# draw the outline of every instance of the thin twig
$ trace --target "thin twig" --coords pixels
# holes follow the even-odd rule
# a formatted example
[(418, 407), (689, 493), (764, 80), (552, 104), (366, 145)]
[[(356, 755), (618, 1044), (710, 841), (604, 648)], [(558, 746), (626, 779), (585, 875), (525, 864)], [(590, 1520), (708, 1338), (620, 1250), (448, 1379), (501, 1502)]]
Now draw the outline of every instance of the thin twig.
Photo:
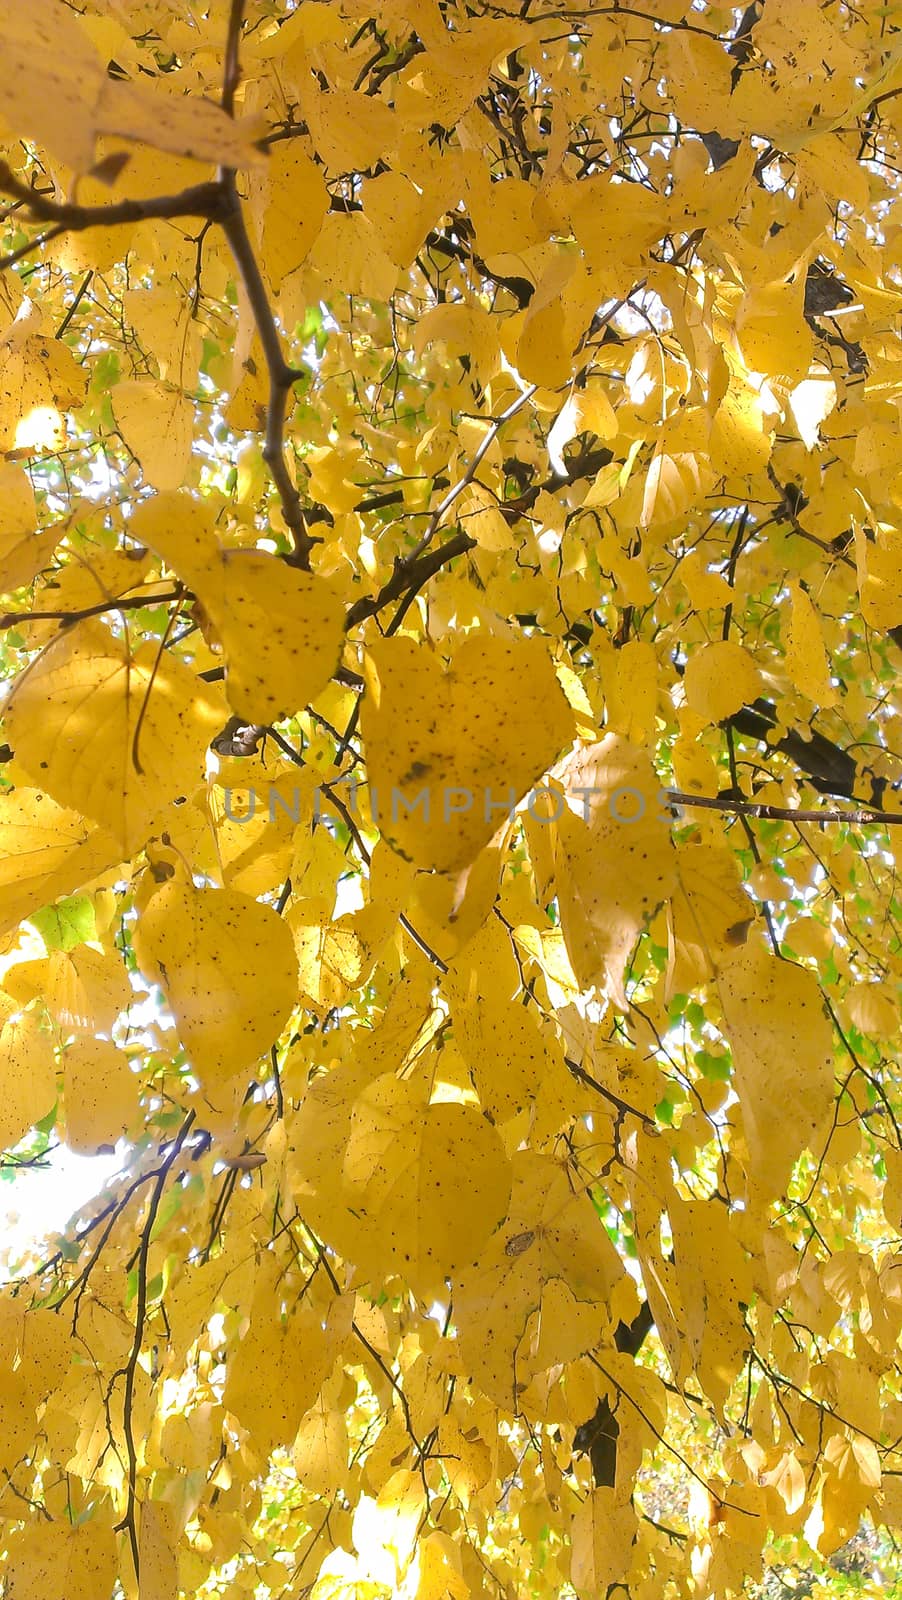
[(27, 242), (0, 259), (0, 272), (3, 272), (66, 231), (66, 224), (59, 224), (50, 228), (43, 234)]
[(93, 279), (95, 269), (91, 268), (87, 272), (75, 296), (54, 336), (58, 340), (62, 338), (70, 325)]
[[(303, 374), (286, 363), (275, 318), (245, 222), (234, 169), (220, 168), (219, 188), (225, 202), (221, 222), (250, 305), (266, 362), (270, 383), (263, 457), (268, 466), (281, 503), (283, 515), (294, 545), (293, 562), (303, 570), (310, 571), (310, 553), (316, 540), (309, 533), (299, 494), (290, 472), (285, 450), (284, 437), (287, 401), (293, 383)], [(229, 115), (234, 115), (235, 94), (240, 78), (240, 40), (245, 0), (231, 0), (221, 105)]]
[(147, 1309), (148, 1287), (148, 1261), (151, 1236), (167, 1179), (195, 1119), (195, 1112), (191, 1109), (184, 1120), (170, 1152), (160, 1167), (148, 1205), (148, 1211), (141, 1233), (137, 1273), (137, 1295), (134, 1338), (127, 1365), (113, 1376), (125, 1377), (124, 1424), (129, 1465), (126, 1512), (118, 1527), (128, 1530), (136, 1578), (139, 1578), (139, 1553), (135, 1515), (137, 1472), (137, 1457), (132, 1420), (135, 1378), (143, 1341)]
[[(655, 1119), (635, 1107), (602, 1084), (578, 1063), (568, 1057), (564, 1057), (566, 1066), (577, 1080), (586, 1084), (618, 1109), (622, 1116), (631, 1115), (652, 1129), (656, 1129)], [(526, 993), (533, 999), (530, 989), (526, 989)]]
[(872, 824), (886, 826), (902, 824), (902, 813), (897, 814), (876, 809), (836, 810), (802, 809), (761, 804), (725, 796), (706, 796), (690, 795), (679, 791), (669, 790), (664, 793), (669, 804), (689, 808), (694, 807), (725, 812), (732, 812), (762, 820), (772, 820), (829, 824), (845, 823), (860, 826)]
[(51, 611), (11, 612), (0, 615), (0, 631), (13, 628), (23, 623), (46, 621), (60, 621), (70, 626), (88, 618), (111, 611), (123, 611), (170, 603), (182, 599), (185, 591), (180, 586), (173, 591), (157, 595), (134, 595), (103, 601), (77, 611)]
[(531, 400), (539, 385), (531, 384), (511, 403), (502, 414), (493, 420), (484, 437), (475, 451), (464, 474), (449, 490), (432, 514), (425, 533), (407, 560), (414, 562), (429, 545), (447, 514), (465, 488), (471, 484), (482, 461), (494, 442), (503, 426), (516, 415)]
[(235, 94), (240, 80), (240, 40), (245, 0), (232, 0), (229, 21), (225, 54), (225, 61), (221, 104), (224, 111), (230, 116), (234, 115)]

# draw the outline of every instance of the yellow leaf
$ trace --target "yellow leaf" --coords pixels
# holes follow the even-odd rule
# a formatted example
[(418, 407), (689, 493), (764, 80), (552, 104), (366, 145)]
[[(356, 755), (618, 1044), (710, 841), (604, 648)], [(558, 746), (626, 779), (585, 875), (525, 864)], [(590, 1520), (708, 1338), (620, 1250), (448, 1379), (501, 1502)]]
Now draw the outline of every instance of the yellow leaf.
[(330, 922), (325, 899), (297, 899), (286, 918), (294, 939), (300, 977), (300, 993), (304, 1003), (321, 1015), (345, 1001), (351, 991), (363, 983), (371, 965), (366, 960), (364, 950), (351, 918)]
[(2, 543), (0, 547), (0, 560), (5, 559), (17, 542), (34, 531), (36, 519), (36, 511), (33, 487), (27, 474), (21, 467), (3, 460), (0, 464), (0, 524), (2, 528)]
[(148, 1499), (140, 1509), (139, 1566), (140, 1580), (137, 1600), (178, 1600), (179, 1580), (177, 1547), (180, 1530), (177, 1515), (173, 1507)]
[(672, 454), (660, 449), (654, 454), (648, 470), (639, 524), (644, 528), (657, 528), (679, 520), (706, 495), (713, 481), (710, 465), (702, 457), (692, 452), (676, 452)]
[[(463, 25), (459, 31), (449, 32), (443, 27), (432, 27), (427, 34), (428, 48), (416, 80), (422, 107), (423, 128), (435, 120), (448, 129), (466, 114), (485, 83), (492, 64), (523, 42), (524, 26), (518, 19), (505, 16), (480, 18), (477, 24)], [(417, 13), (419, 23), (424, 23), (428, 14), (425, 7)], [(413, 116), (415, 102), (403, 101)]]
[(490, 551), (509, 550), (515, 542), (511, 527), (498, 508), (497, 500), (479, 485), (467, 490), (460, 498), (461, 520), (468, 534), (475, 539), (481, 548)]
[(306, 705), (327, 685), (337, 666), (343, 638), (344, 613), (336, 592), (325, 580), (291, 566), (263, 550), (220, 548), (209, 507), (185, 493), (161, 494), (139, 506), (131, 520), (130, 533), (158, 552), (198, 595), (220, 639), (227, 658), (227, 691), (233, 711), (249, 720), (267, 724)]
[(654, 645), (633, 638), (608, 658), (607, 669), (603, 674), (605, 697), (606, 725), (609, 732), (618, 734), (638, 746), (649, 744), (654, 736), (657, 706), (658, 680), (657, 662)]
[(739, 1098), (753, 1186), (769, 1198), (782, 1194), (794, 1163), (805, 1147), (814, 1148), (825, 1134), (834, 1094), (831, 1023), (823, 1007), (816, 975), (794, 964), (769, 955), (756, 939), (723, 963), (718, 976), (718, 990), (723, 1008), (726, 1034), (733, 1052), (733, 1083)]
[(119, 860), (119, 849), (109, 835), (90, 826), (76, 811), (64, 808), (39, 789), (18, 788), (0, 796), (0, 934), (7, 933), (32, 912), (79, 887)]
[(750, 1262), (729, 1222), (729, 1214), (721, 1208), (714, 1213), (706, 1201), (680, 1201), (675, 1195), (667, 1206), (672, 1228), (675, 1276), (686, 1313), (684, 1329), (691, 1364), (698, 1375), (705, 1393), (711, 1398), (721, 1415), (732, 1384), (744, 1365), (751, 1340), (742, 1314), (753, 1298), (753, 1277)]
[(59, 541), (59, 531), (57, 527), (52, 527), (20, 537), (13, 536), (8, 539), (0, 539), (3, 547), (0, 553), (0, 594), (7, 594), (30, 583), (34, 577), (49, 565), (55, 549)]
[(414, 1600), (468, 1600), (472, 1590), (460, 1571), (461, 1557), (459, 1548), (449, 1535), (440, 1531), (435, 1531), (420, 1539), (417, 1548), (418, 1581)]
[(743, 358), (748, 370), (795, 385), (807, 376), (813, 353), (813, 336), (804, 318), (804, 273), (798, 275), (795, 283), (776, 283), (750, 289), (744, 296), (736, 315), (736, 330)]
[(118, 1566), (117, 1540), (112, 1528), (112, 1519), (101, 1511), (79, 1525), (65, 1521), (42, 1521), (27, 1529), (24, 1537), (15, 1545), (5, 1578), (5, 1596), (10, 1600), (25, 1600), (37, 1590), (45, 1595), (78, 1595), (86, 1600), (105, 1600), (114, 1587)]
[(442, 342), (451, 355), (474, 357), (484, 381), (488, 379), (495, 369), (498, 353), (498, 338), (497, 321), (481, 306), (455, 302), (446, 302), (430, 308), (418, 322), (413, 337), (413, 347), (419, 356), (434, 342)]
[(68, 952), (54, 950), (49, 953), (44, 989), (44, 998), (48, 1008), (63, 1030), (110, 1034), (117, 1017), (130, 1006), (135, 996), (128, 979), (126, 968), (118, 952), (98, 951), (87, 945), (81, 945)]
[(297, 1002), (297, 966), (291, 932), (274, 910), (234, 890), (201, 889), (173, 880), (158, 889), (138, 919), (133, 942), (141, 969), (161, 986), (196, 1075), (214, 1086), (244, 1070), (275, 1042)]
[(348, 295), (360, 295), (387, 302), (392, 295), (398, 280), (398, 268), (381, 245), (374, 224), (361, 212), (346, 214), (331, 212), (326, 216), (306, 262), (303, 275), (305, 299), (309, 300), (311, 284), (319, 298), (329, 301)]
[(572, 358), (570, 344), (568, 340), (564, 306), (560, 299), (553, 299), (548, 303), (528, 311), (516, 349), (516, 369), (525, 381), (550, 389), (557, 389), (570, 380), (572, 373)]
[(721, 609), (732, 602), (732, 590), (726, 580), (718, 573), (711, 572), (705, 567), (701, 552), (695, 551), (682, 560), (679, 567), (679, 577), (686, 590), (693, 607), (697, 609)]
[(292, 1460), (299, 1479), (309, 1491), (323, 1495), (338, 1494), (347, 1478), (349, 1446), (348, 1433), (345, 1415), (325, 1389), (320, 1399), (309, 1411), (300, 1426), (292, 1448)]
[(503, 1122), (534, 1104), (551, 1069), (548, 1049), (537, 1023), (527, 1008), (515, 1002), (495, 999), (494, 1003), (480, 1002), (455, 1004), (453, 1011), (455, 1039), (471, 1071), (481, 1104), (495, 1122)]
[(806, 1495), (806, 1480), (804, 1471), (794, 1451), (789, 1449), (763, 1481), (776, 1489), (788, 1513), (792, 1514), (799, 1510), (804, 1503)]
[(116, 420), (126, 444), (138, 460), (148, 483), (157, 490), (175, 490), (183, 484), (192, 452), (194, 425), (194, 409), (190, 400), (178, 388), (168, 387), (153, 379), (146, 378), (121, 382), (113, 389), (112, 400)]
[(880, 528), (872, 542), (858, 522), (854, 522), (855, 551), (862, 616), (872, 628), (882, 631), (898, 626), (902, 620), (902, 532), (894, 528)]
[(514, 1186), (505, 1225), (491, 1238), (475, 1264), (457, 1275), (454, 1290), (454, 1310), (461, 1350), (469, 1371), (489, 1397), (510, 1409), (520, 1386), (518, 1352), (530, 1315), (539, 1309), (545, 1284), (558, 1280), (568, 1287), (576, 1300), (600, 1304), (612, 1322), (635, 1315), (637, 1296), (587, 1194), (572, 1189), (564, 1166), (531, 1150), (518, 1153), (513, 1160)]
[(573, 716), (542, 641), (505, 638), (481, 634), (468, 635), (454, 650), (446, 671), (436, 653), (410, 639), (390, 638), (370, 645), (367, 657), (368, 687), (360, 721), (368, 756), (371, 805), (377, 805), (380, 830), (398, 852), (422, 866), (447, 873), (467, 867), (496, 832), (510, 811), (572, 738)]
[(578, 396), (579, 418), (582, 428), (590, 431), (603, 440), (615, 439), (619, 430), (619, 424), (605, 385), (599, 379), (590, 379), (585, 388)]
[(5, 5), (0, 20), (0, 46), (5, 64), (0, 109), (6, 121), (47, 146), (58, 160), (83, 173), (93, 165), (97, 135), (107, 133), (143, 140), (156, 148), (238, 168), (266, 159), (252, 144), (261, 130), (233, 120), (211, 101), (174, 94), (143, 80), (135, 84), (114, 80), (76, 14), (58, 0), (34, 0), (26, 13), (17, 5)]
[(717, 472), (728, 478), (747, 478), (763, 470), (769, 461), (773, 442), (773, 428), (766, 425), (760, 396), (738, 376), (731, 376), (727, 392), (715, 413), (710, 440), (711, 462)]
[(676, 859), (679, 886), (673, 897), (669, 911), (670, 949), (667, 976), (667, 994), (688, 993), (715, 974), (722, 956), (744, 943), (755, 917), (755, 906), (742, 889), (735, 857), (730, 849), (713, 846), (689, 844), (677, 848)]
[(65, 443), (67, 435), (63, 414), (81, 404), (85, 396), (88, 377), (67, 346), (49, 337), (33, 334), (0, 351), (0, 442), (7, 451), (59, 450)]
[(13, 688), (5, 714), (7, 734), (23, 767), (62, 805), (72, 805), (110, 831), (127, 857), (142, 846), (164, 808), (202, 775), (202, 754), (224, 720), (217, 695), (199, 686), (192, 672), (170, 654), (146, 642), (131, 656), (124, 638), (114, 636), (104, 625), (93, 620), (76, 625), (57, 638)]
[(52, 1110), (56, 1100), (56, 1077), (50, 1034), (40, 1027), (39, 1017), (34, 1011), (20, 1012), (4, 997), (2, 1030), (0, 1036), (0, 1147), (7, 1149), (17, 1144), (32, 1127)]
[(743, 647), (731, 640), (722, 640), (702, 647), (691, 655), (686, 667), (683, 683), (687, 705), (710, 723), (720, 722), (759, 696), (762, 689), (761, 678), (751, 656)]
[(365, 181), (362, 193), (364, 213), (373, 224), (381, 246), (396, 266), (405, 270), (412, 265), (433, 219), (425, 209), (427, 203), (407, 177), (396, 171), (385, 171)]
[[(190, 392), (196, 387), (198, 366), (202, 350), (202, 338), (198, 322), (191, 317), (191, 302), (171, 283), (129, 290), (123, 294), (123, 308), (143, 347), (155, 359), (161, 377)], [(119, 395), (123, 387), (120, 383), (113, 394)]]
[(329, 194), (321, 172), (297, 139), (273, 146), (266, 175), (268, 185), (263, 227), (263, 250), (267, 273), (277, 291), (282, 279), (302, 265), (316, 240), (329, 207)]
[(343, 1165), (343, 1182), (347, 1203), (367, 1221), (369, 1235), (364, 1259), (358, 1263), (378, 1281), (380, 1273), (400, 1273), (423, 1296), (440, 1293), (444, 1277), (473, 1261), (505, 1214), (510, 1193), (510, 1172), (499, 1135), (474, 1107), (451, 1103), (427, 1104), (420, 1083), (402, 1082), (389, 1072), (366, 1087), (354, 1105)]
[(644, 750), (613, 733), (580, 751), (568, 764), (564, 780), (567, 799), (556, 806), (559, 819), (545, 824), (552, 837), (561, 925), (573, 970), (582, 988), (598, 984), (621, 1005), (625, 1003), (624, 972), (633, 946), (650, 913), (670, 895), (675, 885), (675, 858), (670, 836), (670, 819), (652, 763)]
[(580, 1599), (593, 1600), (612, 1586), (620, 1585), (630, 1569), (633, 1545), (638, 1535), (638, 1524), (635, 1511), (630, 1503), (618, 1503), (613, 1487), (601, 1486), (591, 1491), (575, 1514), (571, 1528), (571, 1581)]
[(793, 389), (790, 395), (790, 407), (800, 435), (808, 451), (813, 451), (820, 441), (819, 428), (836, 406), (838, 393), (835, 381), (825, 373), (805, 379)]
[(830, 682), (829, 667), (818, 615), (807, 593), (797, 581), (789, 584), (792, 606), (785, 658), (786, 671), (793, 685), (810, 699), (822, 706), (828, 707), (836, 703), (837, 693)]
[(896, 1037), (899, 1027), (899, 1005), (894, 983), (864, 982), (849, 986), (844, 999), (844, 1008), (853, 1024), (865, 1035), (888, 1039)]
[(316, 150), (335, 174), (374, 167), (397, 143), (399, 131), (397, 114), (380, 98), (344, 89), (323, 92), (309, 73), (304, 78), (302, 104)]
[(264, 1269), (259, 1272), (249, 1331), (242, 1337), (229, 1361), (223, 1397), (225, 1406), (249, 1432), (258, 1451), (268, 1454), (275, 1444), (290, 1445), (305, 1412), (313, 1402), (337, 1352), (319, 1308), (302, 1304), (282, 1321), (279, 1316), (280, 1291), (272, 1273)]
[(108, 1040), (81, 1038), (70, 1042), (62, 1056), (65, 1121), (65, 1141), (69, 1148), (83, 1155), (95, 1155), (103, 1148), (112, 1148), (123, 1136), (137, 1132), (139, 1124), (139, 1096), (138, 1081), (122, 1051)]
[(711, 796), (716, 794), (718, 786), (717, 767), (709, 751), (695, 738), (682, 731), (673, 745), (671, 755), (676, 786), (683, 793)]

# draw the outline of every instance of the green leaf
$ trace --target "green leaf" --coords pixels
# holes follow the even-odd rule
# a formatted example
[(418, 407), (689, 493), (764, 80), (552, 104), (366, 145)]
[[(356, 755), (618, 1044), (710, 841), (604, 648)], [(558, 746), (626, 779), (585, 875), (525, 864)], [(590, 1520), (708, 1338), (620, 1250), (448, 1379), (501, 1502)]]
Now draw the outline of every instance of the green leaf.
[(94, 904), (88, 896), (73, 896), (34, 914), (30, 920), (43, 940), (48, 951), (55, 950), (68, 951), (85, 942), (97, 938)]

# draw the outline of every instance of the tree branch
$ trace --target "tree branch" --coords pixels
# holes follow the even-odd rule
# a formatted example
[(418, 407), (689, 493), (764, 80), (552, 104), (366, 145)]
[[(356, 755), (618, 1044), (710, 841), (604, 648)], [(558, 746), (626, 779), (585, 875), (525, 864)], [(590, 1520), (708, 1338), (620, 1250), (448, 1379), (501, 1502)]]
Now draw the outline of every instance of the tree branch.
[(232, 0), (227, 37), (221, 102), (222, 108), (229, 116), (233, 116), (235, 95), (240, 79), (240, 40), (245, 0)]
[(578, 1063), (569, 1057), (565, 1057), (565, 1064), (574, 1077), (598, 1093), (618, 1110), (621, 1118), (627, 1115), (632, 1116), (647, 1126), (656, 1131), (655, 1119), (633, 1106), (602, 1084)]
[[(84, 205), (74, 202), (52, 200), (20, 181), (5, 162), (0, 161), (0, 191), (13, 195), (25, 206), (36, 221), (44, 221), (54, 224), (56, 233), (64, 231), (84, 231), (96, 226), (107, 227), (150, 220), (169, 220), (184, 216), (202, 216), (217, 219), (223, 209), (224, 195), (221, 183), (213, 180), (191, 186), (173, 195), (126, 199), (106, 205)], [(13, 258), (5, 258), (0, 267), (10, 264)]]
[(873, 809), (860, 809), (845, 811), (791, 808), (758, 803), (735, 798), (728, 795), (710, 796), (696, 796), (670, 790), (665, 792), (671, 804), (689, 809), (693, 807), (734, 813), (763, 820), (779, 820), (815, 823), (847, 823), (855, 825), (902, 825), (902, 814)]
[(418, 557), (413, 554), (395, 559), (392, 575), (376, 595), (359, 600), (348, 611), (345, 624), (346, 630), (352, 629), (393, 601), (404, 596), (409, 602), (431, 577), (450, 561), (476, 546), (477, 541), (462, 532), (458, 533), (434, 551), (427, 551)]
[(128, 1530), (136, 1578), (140, 1578), (138, 1539), (135, 1521), (137, 1458), (132, 1421), (135, 1378), (143, 1341), (147, 1309), (148, 1276), (147, 1271), (151, 1236), (167, 1179), (195, 1119), (195, 1112), (191, 1109), (185, 1118), (169, 1153), (159, 1168), (141, 1233), (137, 1274), (137, 1296), (134, 1339), (126, 1368), (113, 1375), (125, 1377), (124, 1424), (129, 1465), (126, 1512), (118, 1527)]
[(448, 491), (431, 516), (425, 533), (408, 559), (413, 562), (430, 544), (445, 517), (462, 492), (473, 480), (482, 461), (496, 439), (502, 427), (517, 414), (531, 399), (539, 386), (531, 384), (496, 418), (491, 423), (462, 476)]
[[(269, 374), (270, 386), (263, 454), (278, 494), (294, 548), (293, 563), (305, 570), (310, 571), (310, 552), (316, 540), (309, 533), (299, 494), (289, 471), (284, 442), (286, 404), (293, 382), (302, 374), (289, 366), (285, 360), (280, 337), (265, 285), (246, 226), (234, 170), (221, 167), (218, 184), (224, 203), (220, 220), (249, 301)], [(233, 116), (235, 96), (241, 73), (239, 48), (245, 0), (231, 0), (221, 102), (224, 110)]]
[(285, 452), (284, 439), (286, 404), (292, 384), (303, 374), (286, 363), (279, 334), (262, 275), (247, 230), (233, 172), (226, 171), (222, 179), (224, 191), (228, 196), (228, 207), (219, 219), (229, 244), (249, 301), (269, 374), (270, 387), (264, 443), (262, 455), (268, 466), (281, 503), (283, 515), (294, 545), (293, 563), (309, 572), (311, 549), (319, 540), (309, 533), (298, 490), (291, 477)]
[(0, 615), (0, 631), (11, 629), (23, 623), (59, 620), (67, 626), (71, 626), (85, 619), (111, 611), (122, 611), (175, 602), (184, 596), (184, 589), (179, 585), (172, 592), (150, 595), (132, 595), (104, 601), (77, 611), (51, 611), (11, 612)]

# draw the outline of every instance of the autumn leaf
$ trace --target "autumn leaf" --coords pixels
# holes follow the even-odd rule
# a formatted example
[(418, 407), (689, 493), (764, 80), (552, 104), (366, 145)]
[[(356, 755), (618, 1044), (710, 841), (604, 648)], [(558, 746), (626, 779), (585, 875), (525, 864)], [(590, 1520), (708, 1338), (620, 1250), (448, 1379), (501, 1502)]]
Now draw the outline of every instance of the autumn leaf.
[(112, 835), (126, 855), (139, 848), (166, 807), (201, 776), (203, 752), (222, 720), (214, 693), (199, 690), (191, 673), (177, 659), (162, 659), (147, 643), (132, 657), (124, 640), (93, 620), (59, 636), (18, 684), (7, 705), (4, 723), (23, 767), (60, 805), (73, 804)]
[(174, 880), (158, 889), (141, 915), (135, 935), (136, 953), (149, 978), (160, 983), (193, 1066), (200, 1078), (216, 1083), (233, 1075), (274, 1044), (297, 999), (297, 968), (290, 931), (271, 908), (235, 890), (200, 890)]
[(541, 641), (511, 641), (473, 636), (460, 642), (446, 671), (437, 656), (417, 649), (412, 640), (398, 639), (372, 646), (368, 653), (369, 683), (362, 724), (364, 735), (376, 754), (370, 772), (372, 791), (381, 796), (380, 826), (397, 850), (420, 866), (446, 872), (467, 867), (528, 789), (550, 766), (572, 735), (572, 715)]

